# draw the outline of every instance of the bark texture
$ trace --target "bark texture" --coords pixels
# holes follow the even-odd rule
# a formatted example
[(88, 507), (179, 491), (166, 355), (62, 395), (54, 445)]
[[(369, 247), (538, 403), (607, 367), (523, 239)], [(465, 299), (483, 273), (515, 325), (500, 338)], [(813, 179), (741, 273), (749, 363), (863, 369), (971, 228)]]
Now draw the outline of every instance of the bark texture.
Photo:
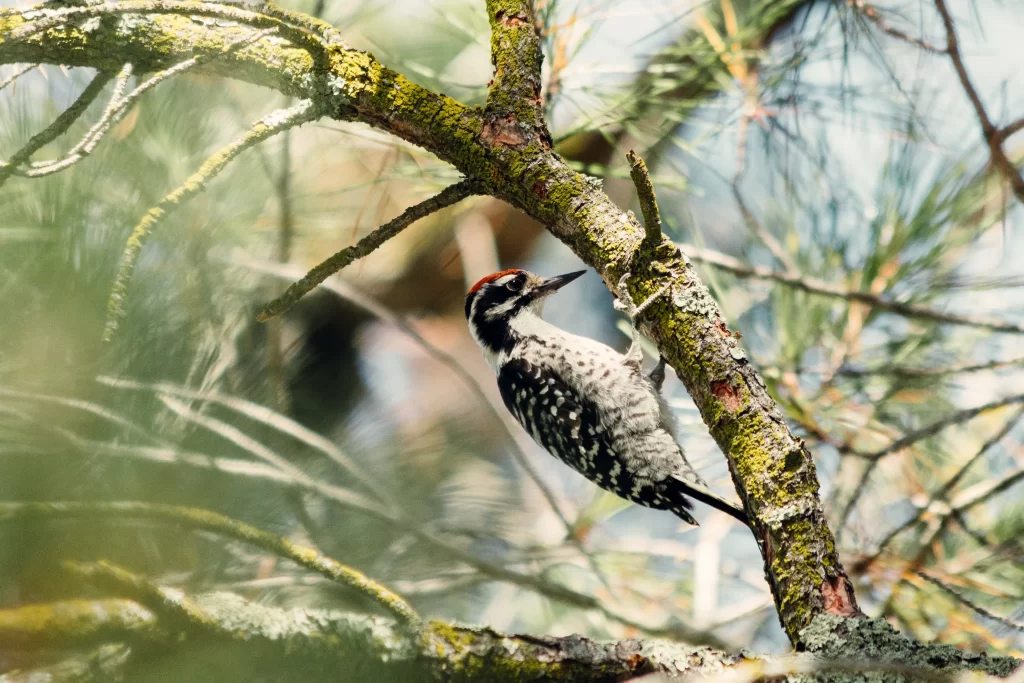
[[(205, 618), (190, 625), (128, 600), (78, 601), (0, 611), (0, 624), (5, 640), (38, 647), (53, 646), (56, 634), (62, 647), (94, 646), (98, 632), (124, 644), (102, 647), (77, 659), (63, 661), (58, 669), (15, 672), (0, 678), (5, 683), (42, 679), (48, 673), (52, 681), (145, 683), (165, 679), (171, 671), (177, 680), (210, 680), (211, 653), (218, 663), (218, 678), (222, 683), (283, 680), (326, 681), (522, 682), (583, 683), (628, 681), (659, 673), (661, 680), (681, 680), (696, 676), (745, 680), (765, 679), (806, 681), (809, 675), (836, 683), (859, 681), (882, 683), (919, 679), (936, 680), (964, 670), (1004, 677), (1020, 665), (1015, 659), (965, 653), (949, 646), (929, 646), (907, 641), (882, 620), (855, 620), (822, 616), (806, 631), (809, 653), (780, 657), (729, 654), (716, 649), (656, 640), (595, 641), (581, 636), (543, 637), (499, 633), (490, 629), (430, 622), (413, 632), (390, 620), (324, 610), (284, 610), (248, 602), (231, 593), (199, 595), (191, 600)], [(46, 623), (49, 636), (38, 640), (38, 624)]]

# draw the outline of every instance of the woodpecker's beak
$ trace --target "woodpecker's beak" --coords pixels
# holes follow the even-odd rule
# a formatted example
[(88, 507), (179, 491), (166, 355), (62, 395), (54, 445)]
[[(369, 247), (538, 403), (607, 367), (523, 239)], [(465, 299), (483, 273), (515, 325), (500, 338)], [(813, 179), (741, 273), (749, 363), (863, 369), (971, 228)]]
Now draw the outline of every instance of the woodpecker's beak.
[(543, 296), (554, 292), (575, 280), (586, 273), (586, 269), (545, 279), (534, 289), (535, 293)]

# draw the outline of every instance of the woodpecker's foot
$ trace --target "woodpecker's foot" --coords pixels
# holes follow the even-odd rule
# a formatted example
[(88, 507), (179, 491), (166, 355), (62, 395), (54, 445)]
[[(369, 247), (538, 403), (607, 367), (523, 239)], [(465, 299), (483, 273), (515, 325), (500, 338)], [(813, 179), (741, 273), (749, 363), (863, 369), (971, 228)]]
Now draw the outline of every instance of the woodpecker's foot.
[(656, 390), (660, 392), (664, 382), (666, 374), (665, 370), (666, 366), (666, 361), (663, 356), (659, 356), (658, 362), (648, 375), (649, 379)]
[[(670, 285), (666, 284), (653, 295), (637, 306), (629, 293), (627, 283), (632, 274), (627, 272), (620, 279), (617, 286), (618, 297), (613, 304), (616, 309), (627, 314), (631, 321), (632, 343), (625, 355), (626, 362), (634, 365), (640, 370), (643, 358), (640, 334), (637, 324), (640, 314), (668, 290)], [(664, 375), (664, 368), (662, 368), (662, 379)]]
[(626, 272), (620, 279), (617, 286), (617, 298), (613, 305), (618, 310), (627, 314), (635, 325), (637, 318), (644, 311), (669, 289), (671, 283), (666, 283), (654, 294), (637, 306), (634, 302), (628, 290), (627, 281), (632, 277), (630, 272)]

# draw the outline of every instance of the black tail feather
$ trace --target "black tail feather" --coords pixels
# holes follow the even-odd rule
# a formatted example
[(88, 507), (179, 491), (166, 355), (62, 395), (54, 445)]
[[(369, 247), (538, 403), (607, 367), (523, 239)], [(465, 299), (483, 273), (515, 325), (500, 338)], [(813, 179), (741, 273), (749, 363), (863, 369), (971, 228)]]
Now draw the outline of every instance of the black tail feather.
[(713, 493), (704, 486), (681, 478), (677, 478), (683, 489), (684, 494), (729, 515), (749, 527), (749, 522), (745, 511), (741, 506)]

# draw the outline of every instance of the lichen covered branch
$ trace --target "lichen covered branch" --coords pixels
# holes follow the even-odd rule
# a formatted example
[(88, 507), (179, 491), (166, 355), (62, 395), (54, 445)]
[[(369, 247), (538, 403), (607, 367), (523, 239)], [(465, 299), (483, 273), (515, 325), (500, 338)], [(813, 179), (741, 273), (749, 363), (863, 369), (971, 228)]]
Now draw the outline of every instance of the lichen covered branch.
[(630, 174), (637, 191), (638, 200), (644, 221), (646, 241), (650, 246), (657, 246), (662, 238), (662, 223), (654, 189), (647, 167), (643, 159), (637, 155), (632, 150), (627, 153), (627, 159), (630, 164)]
[(84, 647), (114, 640), (161, 639), (163, 635), (158, 628), (156, 615), (135, 602), (123, 599), (85, 600), (75, 599), (40, 605), (29, 605), (0, 610), (0, 642), (7, 648), (30, 649), (49, 647)]
[(221, 535), (258, 547), (368, 595), (405, 624), (417, 624), (420, 620), (416, 612), (400, 597), (356, 570), (311, 549), (297, 545), (286, 539), (217, 513), (194, 508), (134, 502), (78, 503), (74, 502), (27, 503), (0, 503), (0, 521), (44, 519), (93, 518), (113, 517), (118, 518), (144, 518), (155, 519)]
[(75, 101), (45, 129), (31, 138), (25, 145), (11, 156), (6, 162), (0, 161), (0, 186), (15, 172), (18, 167), (28, 161), (34, 153), (66, 132), (70, 127), (86, 110), (102, 91), (105, 86), (113, 77), (113, 73), (101, 72), (95, 76)]
[(77, 562), (64, 562), (65, 570), (102, 589), (108, 589), (122, 597), (133, 599), (160, 617), (164, 626), (176, 629), (215, 631), (218, 627), (216, 620), (208, 614), (192, 599), (180, 591), (159, 585), (108, 562), (85, 563)]
[(80, 140), (62, 158), (30, 163), (28, 169), (15, 171), (18, 175), (33, 178), (49, 175), (62, 171), (90, 155), (107, 133), (126, 115), (141, 96), (156, 85), (210, 60), (230, 53), (273, 33), (277, 29), (266, 29), (241, 38), (228, 44), (222, 53), (197, 56), (156, 74), (137, 86), (127, 95), (123, 94), (126, 82), (132, 71), (132, 65), (128, 64), (122, 69), (107, 107), (99, 119)]
[[(902, 638), (883, 620), (859, 621), (820, 618), (806, 630), (808, 653), (775, 657), (730, 654), (714, 649), (656, 640), (595, 641), (581, 636), (545, 637), (505, 634), (494, 630), (432, 621), (412, 630), (390, 620), (321, 609), (288, 610), (246, 601), (232, 593), (213, 593), (187, 598), (212, 621), (203, 642), (217, 647), (220, 681), (283, 680), (325, 681), (348, 680), (381, 680), (508, 683), (530, 681), (561, 683), (607, 683), (631, 680), (692, 680), (697, 677), (725, 683), (763, 679), (805, 681), (808, 674), (828, 674), (827, 680), (840, 683), (868, 680), (896, 683), (913, 679), (939, 683), (954, 683), (957, 672), (968, 671), (1006, 678), (1020, 663), (1009, 657), (988, 657), (965, 653), (945, 645), (921, 645)], [(137, 642), (144, 628), (181, 672), (204, 666), (205, 648), (183, 648), (177, 624), (129, 600), (85, 600), (0, 611), (0, 628), (6, 643), (29, 649), (48, 646), (61, 649), (95, 643), (98, 633), (113, 641)], [(163, 664), (154, 649), (130, 648), (100, 671), (81, 666), (73, 680), (81, 682), (144, 679)], [(45, 639), (39, 639), (39, 623), (63, 627), (51, 629)], [(111, 619), (109, 615), (128, 613), (132, 620)], [(76, 619), (54, 618), (70, 612)]]
[(544, 122), (541, 73), (543, 57), (538, 29), (531, 0), (487, 0), (486, 9), (491, 28), (491, 58), (494, 71), (485, 111), (486, 122), (483, 136), (496, 143), (519, 145), (541, 138), (549, 148), (551, 140)]

